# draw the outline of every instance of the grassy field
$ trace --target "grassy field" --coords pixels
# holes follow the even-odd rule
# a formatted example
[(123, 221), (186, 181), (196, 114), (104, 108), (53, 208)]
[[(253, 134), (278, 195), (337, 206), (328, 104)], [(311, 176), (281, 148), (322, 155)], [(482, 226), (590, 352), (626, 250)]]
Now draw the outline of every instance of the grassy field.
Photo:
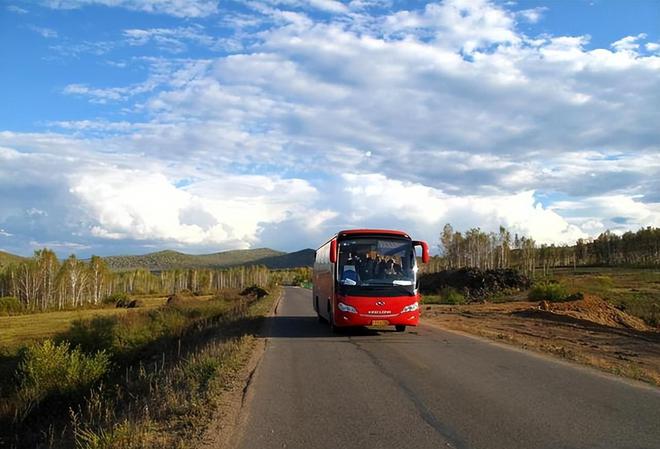
[(596, 295), (608, 301), (621, 310), (643, 319), (648, 324), (656, 327), (660, 325), (660, 269), (640, 269), (597, 267), (589, 267), (591, 268), (565, 269), (556, 270), (548, 275), (548, 279), (553, 279), (565, 286), (570, 293), (579, 292)]
[(13, 351), (0, 355), (0, 432), (0, 447), (99, 448), (118, 448), (193, 447), (221, 401), (224, 392), (234, 384), (256, 341), (254, 336), (279, 294), (276, 288), (264, 298), (259, 292), (239, 295), (237, 291), (223, 291), (210, 298), (186, 296), (164, 304), (163, 298), (154, 298), (147, 307), (139, 309), (100, 309), (84, 311), (88, 317), (80, 318), (79, 312), (56, 312), (9, 317), (34, 330), (30, 320), (38, 322), (40, 334), (49, 336), (48, 326), (57, 321), (62, 331), (51, 330), (52, 337), (37, 343), (35, 335), (22, 337), (15, 331), (10, 332)]
[(0, 350), (7, 352), (30, 342), (44, 339), (67, 331), (70, 327), (72, 322), (97, 317), (104, 317), (127, 314), (131, 311), (152, 309), (164, 305), (166, 297), (147, 297), (141, 299), (144, 305), (138, 309), (117, 308), (112, 305), (102, 308), (57, 311), (9, 316), (0, 316)]
[[(552, 270), (545, 276), (536, 276), (534, 283), (556, 282), (569, 294), (579, 293), (595, 295), (606, 300), (619, 309), (642, 319), (648, 324), (656, 327), (660, 326), (660, 269), (644, 269), (609, 267), (579, 267), (575, 270), (568, 268), (564, 268)], [(423, 295), (423, 303), (428, 304), (441, 304), (458, 305), (467, 302), (461, 293), (451, 288), (447, 288), (435, 295)], [(512, 301), (527, 301), (529, 292), (517, 292), (513, 294), (500, 294), (486, 298), (489, 303), (504, 303)]]

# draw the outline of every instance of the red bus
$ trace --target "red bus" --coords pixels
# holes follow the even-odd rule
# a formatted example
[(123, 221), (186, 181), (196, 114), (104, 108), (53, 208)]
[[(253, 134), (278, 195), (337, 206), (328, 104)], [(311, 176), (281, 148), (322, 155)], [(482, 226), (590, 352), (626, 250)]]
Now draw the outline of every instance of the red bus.
[(340, 327), (361, 326), (383, 326), (394, 325), (397, 331), (404, 332), (407, 326), (417, 326), (419, 319), (419, 303), (420, 299), (417, 273), (418, 269), (415, 247), (421, 247), (422, 262), (427, 263), (430, 257), (427, 242), (413, 240), (403, 231), (368, 229), (354, 229), (339, 232), (317, 250), (313, 272), (313, 304), (319, 320), (328, 322), (334, 332)]

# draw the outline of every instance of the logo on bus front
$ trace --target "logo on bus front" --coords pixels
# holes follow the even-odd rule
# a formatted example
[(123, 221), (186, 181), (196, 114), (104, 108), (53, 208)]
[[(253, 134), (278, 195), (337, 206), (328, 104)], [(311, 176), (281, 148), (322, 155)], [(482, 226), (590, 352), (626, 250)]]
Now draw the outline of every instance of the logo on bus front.
[(380, 306), (384, 306), (385, 304), (385, 302), (383, 301), (376, 301), (376, 305)]

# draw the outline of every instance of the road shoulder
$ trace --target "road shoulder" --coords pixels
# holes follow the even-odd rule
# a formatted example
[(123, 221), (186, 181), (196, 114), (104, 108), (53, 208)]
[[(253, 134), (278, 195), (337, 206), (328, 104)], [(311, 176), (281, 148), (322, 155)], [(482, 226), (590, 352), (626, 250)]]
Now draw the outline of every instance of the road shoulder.
[[(218, 407), (198, 446), (201, 449), (229, 449), (234, 447), (241, 434), (241, 430), (246, 420), (246, 412), (253, 393), (250, 385), (257, 371), (268, 344), (268, 340), (264, 338), (256, 338), (252, 347), (248, 349), (250, 355), (246, 356), (247, 361), (239, 373), (236, 380), (229, 389), (222, 393), (222, 397), (218, 399)], [(270, 317), (275, 315), (284, 296), (284, 289), (281, 289), (278, 297), (274, 302), (266, 316)], [(270, 322), (265, 322), (263, 326), (270, 326)]]
[(550, 359), (592, 368), (608, 374), (660, 387), (660, 334), (645, 334), (627, 330), (576, 322), (560, 322), (534, 317), (523, 317), (509, 311), (499, 310), (496, 304), (482, 307), (477, 305), (460, 307), (436, 306), (424, 310), (423, 324), (431, 327), (461, 334), (506, 347), (527, 351)]

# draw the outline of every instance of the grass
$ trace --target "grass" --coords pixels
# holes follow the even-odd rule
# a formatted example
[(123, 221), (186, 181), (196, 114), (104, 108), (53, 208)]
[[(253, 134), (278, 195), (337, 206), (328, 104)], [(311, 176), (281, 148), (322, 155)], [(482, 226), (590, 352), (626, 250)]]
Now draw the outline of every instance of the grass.
[(150, 310), (133, 310), (106, 316), (97, 316), (77, 321), (65, 331), (55, 336), (56, 343), (48, 341), (18, 350), (17, 384), (0, 394), (0, 444), (19, 447), (128, 448), (133, 447), (194, 447), (194, 441), (210, 418), (222, 391), (230, 385), (246, 361), (255, 342), (254, 333), (280, 292), (274, 292), (259, 301), (255, 296), (243, 297), (233, 291), (209, 300), (183, 298)]
[(600, 296), (608, 301), (618, 308), (642, 319), (651, 326), (660, 326), (660, 270), (654, 269), (613, 268), (605, 267), (589, 267), (587, 268), (579, 268), (575, 271), (568, 269), (555, 270), (548, 278), (558, 281), (570, 294), (578, 292)]
[(18, 298), (12, 297), (0, 297), (0, 315), (12, 315), (21, 313), (23, 310), (23, 306)]
[[(88, 319), (94, 317), (104, 317), (124, 315), (129, 311), (124, 308), (116, 308), (112, 303), (102, 308), (95, 308), (47, 312), (8, 316), (0, 316), (0, 348), (10, 352), (23, 345), (57, 335), (69, 330), (73, 322)], [(144, 306), (137, 310), (154, 309), (164, 304), (166, 299), (162, 296), (143, 299)]]
[(78, 348), (72, 348), (68, 342), (57, 344), (48, 339), (43, 342), (33, 344), (26, 348), (23, 358), (18, 367), (17, 378), (19, 382), (18, 395), (22, 401), (29, 406), (38, 402), (49, 395), (64, 395), (87, 389), (106, 375), (110, 367), (110, 360), (108, 355), (103, 351), (88, 355), (84, 353)]
[(559, 283), (547, 282), (540, 282), (533, 286), (529, 293), (529, 298), (533, 300), (545, 300), (553, 302), (565, 301), (569, 296), (568, 292), (565, 286)]
[(466, 300), (464, 296), (456, 290), (450, 287), (442, 289), (437, 295), (423, 295), (422, 303), (427, 304), (449, 304), (454, 305), (465, 304)]

